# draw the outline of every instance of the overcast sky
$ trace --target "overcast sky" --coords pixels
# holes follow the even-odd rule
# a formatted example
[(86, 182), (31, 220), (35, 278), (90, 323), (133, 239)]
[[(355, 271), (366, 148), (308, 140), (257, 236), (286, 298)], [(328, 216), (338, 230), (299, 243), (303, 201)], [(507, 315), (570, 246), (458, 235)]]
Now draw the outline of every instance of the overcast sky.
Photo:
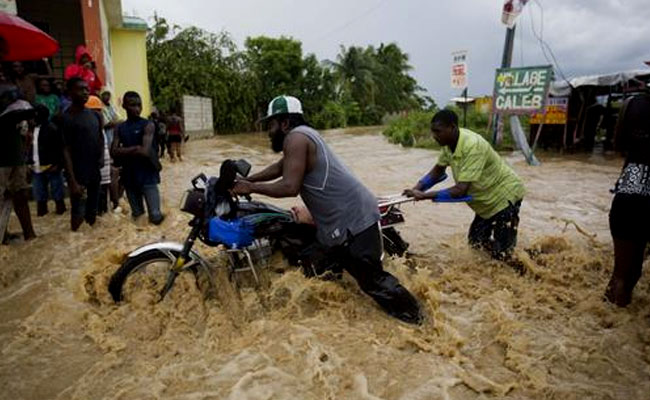
[[(381, 43), (395, 42), (409, 54), (413, 69), (412, 74), (439, 104), (445, 104), (459, 92), (450, 88), (451, 51), (469, 50), (469, 95), (491, 94), (495, 68), (500, 66), (506, 27), (500, 22), (503, 0), (275, 0), (271, 1), (253, 0), (122, 0), (124, 13), (145, 18), (150, 22), (154, 11), (172, 22), (185, 26), (194, 25), (213, 32), (228, 31), (240, 46), (248, 36), (266, 35), (274, 37), (285, 35), (303, 41), (303, 53), (315, 53), (319, 59), (335, 59), (341, 45), (377, 46)], [(548, 64), (533, 33), (533, 23), (538, 35), (542, 27), (542, 11), (538, 5), (543, 6), (543, 36), (554, 52), (561, 68), (567, 77), (648, 68), (642, 62), (650, 59), (650, 0), (537, 0), (529, 3), (518, 22), (512, 66)]]

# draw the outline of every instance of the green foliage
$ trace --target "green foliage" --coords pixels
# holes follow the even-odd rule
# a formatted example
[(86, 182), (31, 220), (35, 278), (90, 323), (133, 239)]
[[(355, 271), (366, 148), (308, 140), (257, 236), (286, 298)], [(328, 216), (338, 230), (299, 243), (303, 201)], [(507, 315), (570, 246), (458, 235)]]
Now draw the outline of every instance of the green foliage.
[[(408, 73), (412, 68), (408, 63), (408, 56), (394, 43), (386, 45), (382, 43), (377, 50), (372, 46), (364, 48), (352, 46), (348, 48), (342, 46), (336, 62), (331, 63), (337, 82), (338, 88), (337, 92), (339, 100), (344, 103), (346, 109), (351, 108), (352, 115), (348, 115), (348, 124), (353, 125), (374, 125), (380, 123), (384, 115), (398, 112), (422, 109), (426, 104), (426, 100), (418, 96), (417, 92), (421, 90), (414, 79)], [(356, 103), (356, 107), (351, 105)]]
[(379, 90), (377, 94), (376, 101), (377, 105), (387, 113), (399, 112), (404, 110), (419, 109), (421, 105), (421, 101), (415, 94), (419, 88), (416, 81), (408, 73), (412, 68), (408, 62), (408, 55), (402, 52), (400, 48), (394, 42), (387, 45), (382, 44), (373, 54), (371, 46), (371, 54), (376, 59), (375, 68), (375, 74)]
[(389, 122), (388, 127), (382, 132), (388, 138), (391, 143), (400, 144), (407, 147), (440, 148), (433, 138), (430, 132), (430, 122), (435, 112), (427, 111), (415, 111), (406, 115), (398, 117)]
[(245, 43), (245, 50), (244, 55), (249, 69), (253, 76), (257, 94), (257, 117), (264, 117), (268, 103), (274, 97), (280, 95), (289, 95), (300, 97), (303, 71), (302, 46), (300, 42), (290, 38), (282, 37), (277, 39), (262, 36), (254, 38), (248, 38)]
[(465, 125), (464, 113), (462, 107), (456, 106), (448, 106), (444, 108), (454, 111), (457, 115), (459, 120), (459, 127), (465, 127), (484, 136), (488, 135), (489, 125), (488, 127), (490, 117), (489, 114), (483, 113), (476, 111), (474, 107), (470, 105), (467, 110), (467, 116), (466, 120), (467, 124)]
[(328, 119), (339, 113), (333, 109), (335, 105), (339, 109), (343, 109), (341, 105), (336, 102), (335, 83), (334, 75), (330, 68), (320, 63), (315, 55), (311, 54), (303, 59), (303, 70), (301, 86), (301, 92), (298, 96), (301, 100), (309, 121), (312, 124), (316, 127), (325, 129), (345, 126), (347, 122), (344, 110), (341, 118)]
[[(430, 133), (430, 123), (435, 111), (416, 111), (406, 115), (398, 116), (389, 120), (387, 128), (384, 129), (383, 134), (388, 137), (390, 142), (400, 144), (406, 147), (415, 147), (437, 149), (440, 147)], [(492, 131), (489, 126), (490, 120), (489, 114), (478, 112), (475, 108), (470, 106), (467, 111), (467, 128), (481, 135), (490, 142), (492, 141)], [(497, 148), (499, 150), (513, 150), (515, 147), (510, 131), (509, 120), (505, 119), (503, 141)], [(447, 106), (446, 108), (452, 110), (458, 115), (460, 127), (464, 127), (463, 109), (456, 106)], [(527, 125), (527, 117), (522, 120), (522, 125)]]
[(421, 90), (409, 73), (408, 56), (394, 43), (372, 47), (342, 47), (336, 63), (319, 61), (312, 53), (303, 57), (301, 41), (286, 37), (272, 38), (261, 36), (246, 39), (244, 50), (239, 50), (227, 33), (213, 34), (195, 27), (182, 29), (155, 14), (154, 23), (147, 35), (148, 70), (152, 97), (155, 105), (162, 113), (180, 109), (181, 98), (184, 94), (208, 97), (213, 100), (215, 129), (220, 132), (248, 131), (257, 128), (256, 121), (265, 114), (268, 102), (277, 95), (292, 95), (301, 99), (307, 120), (318, 128), (332, 128), (350, 125), (378, 125), (386, 115), (421, 109), (435, 109), (435, 103), (430, 97), (421, 97), (416, 93)]
[(165, 19), (155, 15), (153, 28), (149, 32), (147, 38), (148, 72), (153, 101), (157, 108), (164, 112), (179, 110), (182, 95), (186, 94), (209, 97), (213, 99), (215, 129), (224, 132), (247, 130), (251, 127), (250, 121), (255, 120), (255, 105), (257, 95), (250, 72), (246, 71), (242, 54), (237, 52), (235, 44), (226, 33), (214, 34), (192, 27), (181, 30), (178, 26), (170, 27)]
[(422, 96), (420, 105), (422, 106), (420, 107), (428, 111), (434, 111), (434, 112), (438, 110), (438, 107), (435, 101), (432, 97), (425, 95), (426, 96)]
[[(467, 128), (482, 135), (487, 140), (492, 144), (493, 134), (493, 128), (490, 124), (490, 114), (477, 111), (474, 106), (469, 106), (467, 113)], [(510, 131), (510, 118), (506, 116), (504, 119), (503, 132), (503, 142), (496, 146), (497, 150), (511, 150), (515, 149), (515, 144)], [(450, 109), (457, 113), (459, 120), (459, 125), (464, 128), (464, 120), (462, 108), (457, 106), (448, 106), (447, 109)], [(528, 117), (522, 116), (520, 119), (524, 131), (528, 131)]]
[(346, 111), (344, 107), (340, 103), (332, 101), (328, 101), (323, 108), (323, 110), (313, 116), (310, 120), (311, 123), (323, 129), (329, 129), (343, 127), (347, 126)]

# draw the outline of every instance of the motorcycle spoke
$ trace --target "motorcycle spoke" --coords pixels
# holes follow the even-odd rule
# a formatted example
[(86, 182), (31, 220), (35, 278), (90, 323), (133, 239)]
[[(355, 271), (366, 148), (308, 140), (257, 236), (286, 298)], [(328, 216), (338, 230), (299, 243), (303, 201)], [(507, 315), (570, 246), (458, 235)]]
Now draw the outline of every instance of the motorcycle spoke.
[(168, 273), (175, 261), (170, 259), (160, 258), (138, 266), (127, 278), (122, 290), (123, 296), (126, 299), (135, 295), (147, 294), (145, 295), (153, 294), (157, 295), (161, 292), (167, 280)]

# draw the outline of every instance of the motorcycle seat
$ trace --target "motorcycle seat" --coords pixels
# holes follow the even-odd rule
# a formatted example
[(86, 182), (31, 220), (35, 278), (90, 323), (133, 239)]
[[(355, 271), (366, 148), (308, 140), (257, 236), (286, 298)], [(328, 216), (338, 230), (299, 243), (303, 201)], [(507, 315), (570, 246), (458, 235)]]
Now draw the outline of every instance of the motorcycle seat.
[(270, 204), (257, 201), (249, 201), (243, 202), (243, 201), (238, 204), (237, 208), (242, 211), (249, 213), (278, 213), (290, 215), (289, 211), (276, 206)]

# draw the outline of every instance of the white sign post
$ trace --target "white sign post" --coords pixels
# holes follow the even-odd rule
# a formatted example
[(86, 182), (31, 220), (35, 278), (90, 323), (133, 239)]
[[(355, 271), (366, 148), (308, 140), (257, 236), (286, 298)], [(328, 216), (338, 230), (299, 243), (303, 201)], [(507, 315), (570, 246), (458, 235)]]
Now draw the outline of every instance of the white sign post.
[(467, 51), (458, 51), (452, 53), (451, 81), (451, 87), (454, 89), (466, 89), (468, 85), (467, 68)]
[(463, 89), (462, 96), (464, 97), (463, 108), (463, 113), (464, 127), (466, 127), (467, 103), (468, 77), (467, 59), (468, 51), (457, 51), (452, 53), (451, 82), (451, 87), (454, 89)]

